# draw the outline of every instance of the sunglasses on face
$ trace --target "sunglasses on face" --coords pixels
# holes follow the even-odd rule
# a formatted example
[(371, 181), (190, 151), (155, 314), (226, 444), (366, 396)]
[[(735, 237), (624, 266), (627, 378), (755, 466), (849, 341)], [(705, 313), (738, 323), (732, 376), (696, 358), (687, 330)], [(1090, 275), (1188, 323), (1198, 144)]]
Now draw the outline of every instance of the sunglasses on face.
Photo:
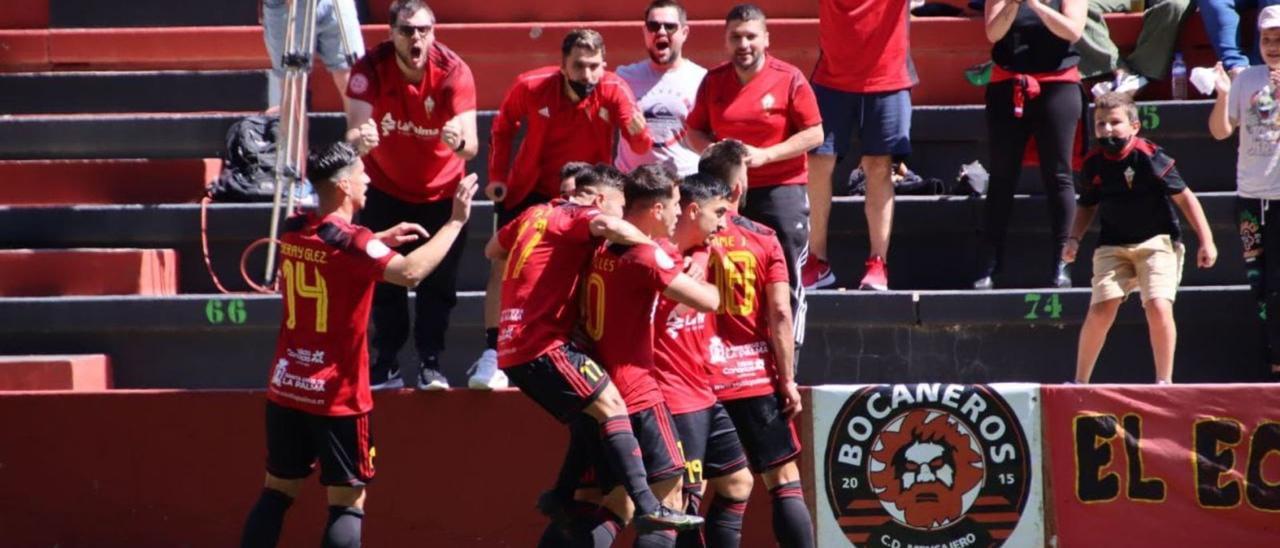
[(673, 33), (680, 28), (680, 24), (673, 22), (646, 21), (645, 24), (646, 29), (650, 32), (655, 33), (664, 28), (668, 33)]
[(402, 37), (411, 38), (418, 34), (427, 35), (432, 31), (433, 27), (432, 25), (415, 26), (409, 25), (397, 25), (396, 30)]

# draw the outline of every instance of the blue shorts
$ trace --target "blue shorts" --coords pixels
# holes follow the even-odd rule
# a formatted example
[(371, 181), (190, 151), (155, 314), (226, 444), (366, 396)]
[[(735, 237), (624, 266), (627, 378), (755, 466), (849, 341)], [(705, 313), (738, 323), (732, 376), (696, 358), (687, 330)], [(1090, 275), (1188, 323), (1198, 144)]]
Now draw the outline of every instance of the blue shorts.
[(911, 105), (910, 90), (866, 94), (841, 91), (813, 84), (823, 122), (824, 142), (812, 152), (822, 155), (841, 157), (850, 150), (851, 140), (856, 136), (861, 154), (867, 156), (905, 156), (911, 153), (910, 137)]

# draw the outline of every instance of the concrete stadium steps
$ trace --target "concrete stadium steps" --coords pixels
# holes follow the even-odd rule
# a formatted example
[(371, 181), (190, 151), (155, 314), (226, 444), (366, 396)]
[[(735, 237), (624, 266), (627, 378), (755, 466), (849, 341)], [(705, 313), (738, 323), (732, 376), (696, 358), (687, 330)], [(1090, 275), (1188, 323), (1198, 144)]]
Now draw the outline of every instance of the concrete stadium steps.
[[(0, 208), (0, 247), (36, 247), (41, 248), (123, 246), (176, 249), (179, 257), (180, 293), (215, 291), (205, 269), (200, 246), (200, 208), (196, 203), (152, 206), (122, 206), (22, 207)], [(898, 202), (889, 261), (893, 289), (966, 289), (975, 277), (976, 231), (981, 222), (982, 201), (951, 197), (901, 197)], [(996, 280), (999, 287), (1041, 287), (1051, 278), (1053, 262), (1049, 245), (1046, 205), (1041, 197), (1021, 196), (1016, 201), (1008, 238), (1006, 266)], [(267, 235), (270, 219), (270, 204), (213, 204), (208, 211), (208, 233), (215, 270), (229, 289), (245, 289), (239, 273), (240, 255), (248, 244)], [(1188, 261), (1184, 270), (1183, 285), (1217, 285), (1241, 283), (1245, 280), (1234, 219), (1234, 195), (1222, 193), (1201, 196), (1221, 254), (1217, 267), (1203, 271), (1194, 266), (1195, 235), (1187, 233)], [(862, 263), (868, 252), (863, 200), (855, 198), (838, 198), (834, 204), (830, 234), (830, 257), (841, 286), (855, 286), (862, 274)], [(459, 289), (483, 291), (489, 265), (481, 253), (492, 231), (490, 202), (477, 202), (467, 236), (467, 247), (460, 266)], [(1072, 277), (1077, 287), (1088, 287), (1091, 268), (1089, 258), (1097, 238), (1091, 234), (1086, 239)], [(260, 248), (249, 260), (250, 272), (259, 277), (264, 254)]]
[(0, 356), (0, 392), (9, 391), (98, 391), (112, 388), (111, 362), (108, 356), (101, 354), (83, 354), (79, 355), (46, 355)]
[(217, 159), (174, 159), (166, 160), (120, 159), (116, 160), (18, 160), (0, 161), (0, 180), (8, 182), (0, 186), (0, 204), (11, 205), (142, 204), (197, 202), (204, 194), (206, 183), (217, 178), (223, 162)]
[(137, 295), (160, 296), (173, 295), (178, 292), (177, 254), (171, 249), (134, 249), (112, 248), (80, 249), (0, 249), (0, 271), (5, 273), (0, 279), (0, 296), (25, 297), (75, 295)]
[[(185, 113), (49, 115), (22, 115), (0, 119), (0, 159), (210, 158), (224, 155), (226, 128), (248, 113)], [(1207, 119), (1212, 106), (1210, 101), (1166, 102), (1141, 103), (1140, 110), (1145, 127), (1143, 135), (1164, 147), (1177, 159), (1180, 172), (1197, 192), (1235, 190), (1235, 139), (1216, 141), (1207, 133)], [(954, 179), (961, 165), (977, 159), (987, 163), (986, 113), (981, 105), (961, 106), (917, 106), (913, 111), (911, 167), (921, 175), (947, 180)], [(311, 115), (311, 143), (325, 143), (341, 138), (346, 119), (340, 113), (320, 113)], [(477, 157), (468, 163), (468, 168), (486, 181), (490, 127), (496, 112), (483, 110), (477, 119), (481, 145)], [(1035, 194), (1042, 192), (1036, 167), (1023, 168), (1019, 192)], [(845, 181), (857, 158), (850, 155), (837, 171), (836, 181)]]
[[(200, 70), (263, 69), (270, 66), (259, 25), (238, 26), (44, 29), (0, 30), (0, 71), (188, 69)], [(467, 60), (475, 75), (480, 108), (495, 109), (516, 75), (539, 65), (559, 64), (559, 41), (567, 31), (582, 25), (600, 30), (609, 46), (608, 59), (613, 66), (645, 59), (639, 22), (643, 4), (624, 7), (633, 14), (621, 20), (594, 20), (581, 14), (566, 14), (563, 19), (546, 19), (535, 22), (483, 22), (440, 18), (437, 37)], [(966, 84), (964, 69), (989, 60), (990, 43), (985, 39), (980, 18), (916, 18), (911, 22), (912, 54), (921, 83), (912, 92), (916, 104), (966, 104), (982, 102), (982, 89)], [(810, 72), (818, 56), (817, 17), (795, 18), (771, 17), (769, 24), (772, 54)], [(723, 12), (707, 18), (691, 20), (691, 35), (685, 46), (685, 56), (709, 67), (725, 60), (723, 41)], [(1216, 61), (1197, 18), (1185, 26), (1178, 46), (1191, 66), (1207, 66)], [(1140, 29), (1140, 16), (1124, 14), (1108, 16), (1112, 37), (1124, 52), (1132, 49)], [(371, 46), (387, 38), (388, 28), (383, 24), (363, 25), (365, 44)], [(326, 95), (319, 109), (339, 109), (332, 86), (311, 86)], [(1143, 95), (1154, 99), (1167, 97), (1167, 86), (1153, 85)], [(488, 10), (487, 4), (459, 3), (467, 9)], [(546, 4), (529, 5), (527, 10), (544, 11)], [(813, 4), (797, 4), (795, 9), (811, 10)], [(711, 12), (726, 10), (728, 5), (714, 5)]]
[[(811, 295), (806, 343), (800, 355), (799, 381), (803, 384), (906, 382), (1061, 382), (1072, 377), (1079, 326), (1088, 307), (1088, 289), (974, 292), (899, 292), (877, 293), (819, 291)], [(255, 388), (264, 384), (279, 327), (281, 303), (275, 295), (184, 295), (164, 298), (126, 297), (0, 298), (0, 343), (11, 353), (106, 353), (112, 357), (116, 388)], [(1180, 382), (1251, 382), (1264, 380), (1261, 330), (1252, 298), (1245, 286), (1184, 288), (1174, 309), (1180, 332), (1175, 379)], [(1146, 325), (1139, 305), (1126, 302), (1109, 337), (1094, 378), (1099, 382), (1149, 382), (1153, 377)], [(478, 293), (463, 293), (452, 316), (448, 348), (441, 358), (444, 370), (454, 387), (466, 384), (466, 369), (482, 348), (482, 296)], [(417, 370), (407, 351), (400, 359), (407, 375)]]
[[(100, 71), (0, 73), (0, 86), (7, 93), (5, 114), (54, 114), (150, 112), (254, 111), (266, 109), (267, 70), (242, 70), (238, 71)], [(325, 83), (333, 87), (331, 80)]]

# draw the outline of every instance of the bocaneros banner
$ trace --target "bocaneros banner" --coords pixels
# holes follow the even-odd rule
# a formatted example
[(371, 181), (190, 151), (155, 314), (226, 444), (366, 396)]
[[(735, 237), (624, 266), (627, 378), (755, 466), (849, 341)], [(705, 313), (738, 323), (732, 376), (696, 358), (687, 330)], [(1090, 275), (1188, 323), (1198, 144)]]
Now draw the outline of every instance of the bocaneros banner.
[(931, 383), (923, 384), (815, 387), (812, 391), (814, 449), (808, 453), (814, 461), (817, 535), (820, 547), (842, 546), (959, 548), (1001, 546), (1043, 546), (1044, 536), (1040, 447), (1039, 385), (1029, 384), (960, 385)]
[(1280, 547), (1280, 389), (1273, 385), (1102, 386), (1042, 386), (1044, 429), (1052, 495), (1053, 520), (1060, 546), (1159, 546)]

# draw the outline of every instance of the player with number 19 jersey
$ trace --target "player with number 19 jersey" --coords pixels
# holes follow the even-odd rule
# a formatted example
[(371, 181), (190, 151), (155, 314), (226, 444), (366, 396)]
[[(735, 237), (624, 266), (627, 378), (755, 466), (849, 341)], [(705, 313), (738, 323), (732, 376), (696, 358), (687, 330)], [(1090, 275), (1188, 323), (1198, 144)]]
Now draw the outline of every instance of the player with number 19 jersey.
[(372, 291), (396, 253), (374, 237), (369, 229), (348, 222), (336, 216), (317, 218), (313, 215), (300, 215), (286, 220), (280, 246), (281, 264), (279, 273), (284, 310), (274, 362), (268, 384), (267, 399), (277, 405), (320, 416), (350, 416), (368, 413), (373, 407), (369, 384), (367, 337)]
[(597, 246), (590, 231), (590, 221), (602, 212), (598, 208), (558, 200), (534, 206), (499, 231), (497, 237), (501, 246), (510, 251), (502, 281), (498, 347), (499, 368), (506, 369), (529, 362), (551, 350), (567, 343), (578, 319), (579, 308), (574, 298), (581, 279)]
[(762, 289), (773, 283), (787, 283), (789, 278), (783, 250), (774, 230), (731, 211), (726, 229), (713, 237), (713, 244), (722, 249), (709, 268), (711, 277), (721, 292), (721, 302), (716, 318), (716, 337), (711, 340), (710, 355), (712, 388), (721, 401), (726, 401), (774, 394), (777, 374), (775, 359), (771, 346), (766, 316), (763, 310), (765, 299)]

